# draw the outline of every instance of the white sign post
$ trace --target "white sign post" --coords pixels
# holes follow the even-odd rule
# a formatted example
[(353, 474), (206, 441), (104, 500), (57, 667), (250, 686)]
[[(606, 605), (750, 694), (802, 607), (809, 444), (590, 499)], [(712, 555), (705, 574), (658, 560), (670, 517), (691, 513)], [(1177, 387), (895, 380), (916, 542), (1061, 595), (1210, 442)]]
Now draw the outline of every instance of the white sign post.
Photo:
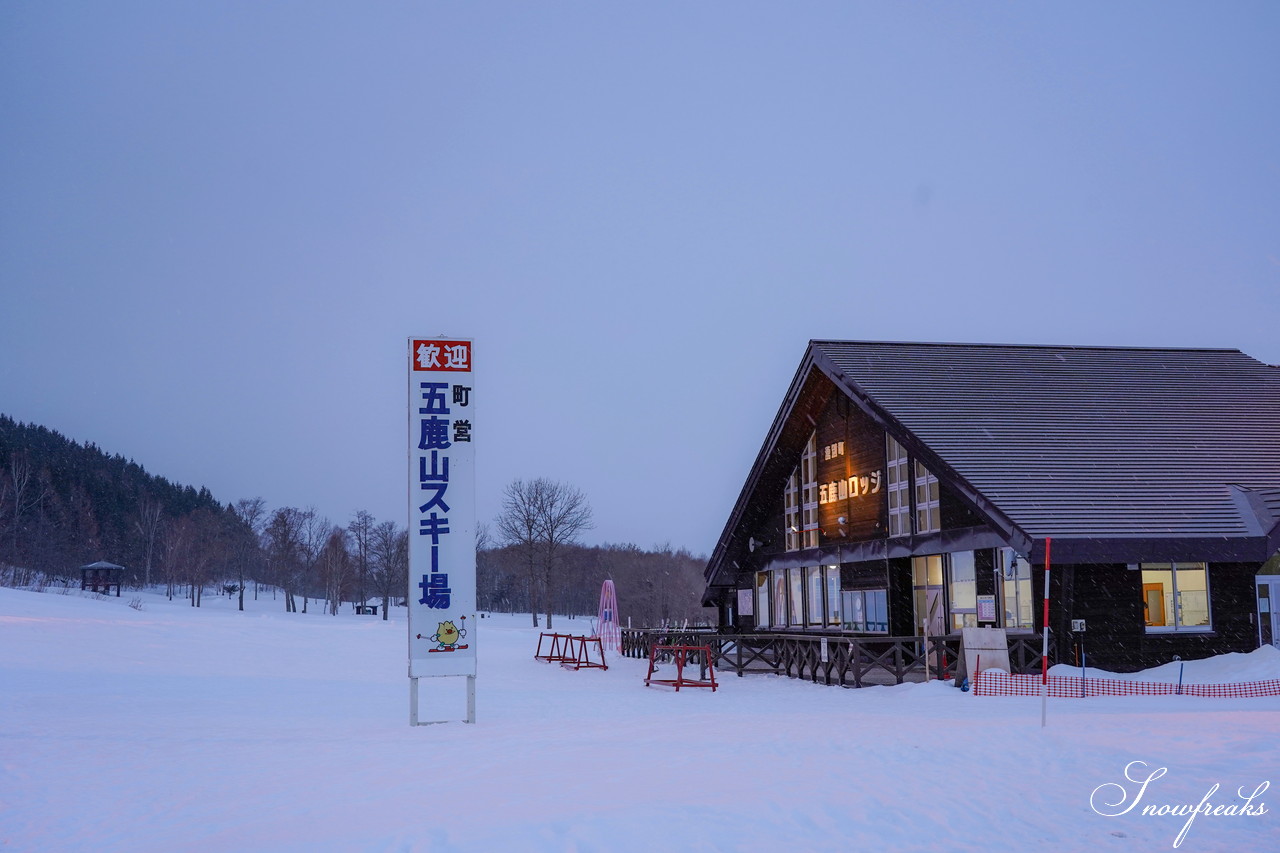
[(474, 419), (475, 390), (471, 339), (409, 338), (408, 405), (409, 494), (408, 643), (411, 727), (446, 720), (418, 721), (418, 679), (424, 677), (465, 676), (467, 680), (467, 723), (475, 723), (476, 629)]

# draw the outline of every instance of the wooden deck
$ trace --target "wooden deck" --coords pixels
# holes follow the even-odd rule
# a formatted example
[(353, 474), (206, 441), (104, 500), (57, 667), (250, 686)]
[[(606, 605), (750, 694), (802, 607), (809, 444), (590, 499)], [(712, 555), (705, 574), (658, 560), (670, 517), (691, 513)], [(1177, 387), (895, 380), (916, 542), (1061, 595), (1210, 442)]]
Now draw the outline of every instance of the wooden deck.
[[(647, 660), (652, 645), (707, 645), (711, 651), (711, 662), (717, 670), (734, 672), (740, 677), (753, 673), (777, 674), (824, 684), (855, 688), (954, 678), (961, 640), (957, 637), (878, 637), (836, 634), (722, 633), (714, 629), (622, 629), (622, 655)], [(1010, 637), (1010, 662), (1015, 673), (1039, 671), (1041, 639), (1036, 636)]]

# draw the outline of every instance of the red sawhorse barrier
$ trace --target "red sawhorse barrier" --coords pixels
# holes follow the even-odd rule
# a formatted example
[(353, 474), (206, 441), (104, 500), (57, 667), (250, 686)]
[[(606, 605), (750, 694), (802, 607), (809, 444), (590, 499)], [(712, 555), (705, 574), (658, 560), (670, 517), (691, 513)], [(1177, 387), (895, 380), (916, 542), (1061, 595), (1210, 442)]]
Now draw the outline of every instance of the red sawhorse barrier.
[[(599, 668), (605, 670), (609, 669), (605, 660), (602, 638), (598, 636), (591, 637), (583, 636), (569, 637), (573, 658), (562, 661), (562, 666), (569, 669)], [(597, 654), (593, 660), (592, 653), (593, 648)]]
[[(648, 674), (645, 679), (645, 686), (656, 684), (674, 686), (677, 692), (682, 687), (710, 687), (713, 693), (717, 687), (709, 646), (667, 645), (653, 645), (650, 650)], [(676, 668), (676, 677), (671, 679), (654, 678), (657, 656), (670, 654)], [(697, 677), (685, 675), (686, 665), (700, 669)], [(703, 668), (706, 672), (705, 680), (701, 674)]]
[[(541, 633), (535, 659), (560, 663), (563, 667), (576, 670), (590, 668), (608, 669), (604, 654), (601, 638), (553, 633)], [(548, 646), (547, 651), (543, 651), (544, 642)], [(593, 658), (592, 653), (593, 648), (597, 655)]]
[[(571, 635), (545, 632), (540, 635), (537, 651), (534, 659), (563, 663), (567, 660), (573, 660), (570, 647)], [(543, 649), (544, 642), (549, 640), (549, 650), (544, 654)]]

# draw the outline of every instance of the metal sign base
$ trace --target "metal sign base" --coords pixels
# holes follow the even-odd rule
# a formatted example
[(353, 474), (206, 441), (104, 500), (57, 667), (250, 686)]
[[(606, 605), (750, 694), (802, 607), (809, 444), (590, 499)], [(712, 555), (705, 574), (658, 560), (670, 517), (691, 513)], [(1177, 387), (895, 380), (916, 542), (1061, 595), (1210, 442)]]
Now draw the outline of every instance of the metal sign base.
[[(438, 720), (420, 721), (418, 712), (419, 692), (418, 677), (410, 677), (410, 726), (417, 726), (438, 724), (450, 722), (455, 722), (455, 720)], [(467, 683), (467, 717), (463, 722), (470, 724), (475, 724), (475, 687), (476, 677), (472, 675), (465, 676)]]

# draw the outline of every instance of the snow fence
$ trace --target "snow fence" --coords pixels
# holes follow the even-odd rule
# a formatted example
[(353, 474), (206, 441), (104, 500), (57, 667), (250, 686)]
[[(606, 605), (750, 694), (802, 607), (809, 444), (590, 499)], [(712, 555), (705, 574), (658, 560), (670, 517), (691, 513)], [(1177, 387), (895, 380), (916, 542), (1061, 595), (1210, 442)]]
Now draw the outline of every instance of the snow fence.
[[(1081, 698), (1098, 696), (1149, 695), (1182, 695), (1223, 698), (1280, 696), (1280, 679), (1228, 684), (1180, 684), (1160, 682), (1112, 680), (1081, 675), (1048, 675), (1048, 696), (1067, 698)], [(1042, 675), (1030, 674), (1011, 674), (996, 669), (979, 672), (973, 681), (973, 693), (977, 696), (1041, 696)]]

